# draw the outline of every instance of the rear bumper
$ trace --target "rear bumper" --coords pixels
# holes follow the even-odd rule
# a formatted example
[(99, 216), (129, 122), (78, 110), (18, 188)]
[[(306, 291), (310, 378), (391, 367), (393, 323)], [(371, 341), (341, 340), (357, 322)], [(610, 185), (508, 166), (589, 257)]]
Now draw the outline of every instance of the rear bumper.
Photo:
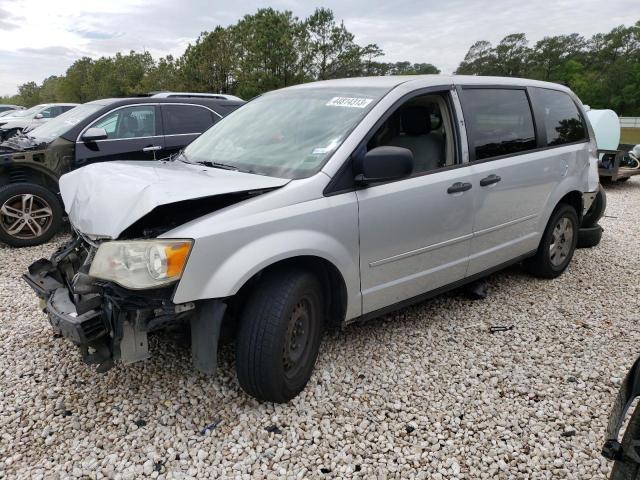
[(582, 217), (586, 214), (593, 203), (595, 199), (598, 192), (597, 188), (595, 191), (591, 192), (583, 192), (582, 195), (582, 202), (583, 206)]

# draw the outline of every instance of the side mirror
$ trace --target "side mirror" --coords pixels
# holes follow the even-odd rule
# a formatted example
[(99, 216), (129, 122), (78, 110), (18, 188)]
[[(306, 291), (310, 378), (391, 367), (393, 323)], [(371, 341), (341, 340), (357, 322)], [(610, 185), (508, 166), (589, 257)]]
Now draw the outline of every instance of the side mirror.
[(400, 147), (388, 146), (382, 146), (373, 149), (366, 153), (356, 165), (356, 171), (361, 173), (356, 175), (355, 181), (362, 185), (379, 182), (395, 180), (408, 176), (412, 173), (414, 165), (413, 153), (408, 149)]
[(108, 134), (104, 128), (88, 128), (85, 132), (81, 137), (83, 141), (91, 142), (92, 141), (103, 140), (108, 138)]
[(35, 115), (34, 118), (37, 119), (41, 119), (43, 118), (43, 114), (41, 113), (39, 113)]

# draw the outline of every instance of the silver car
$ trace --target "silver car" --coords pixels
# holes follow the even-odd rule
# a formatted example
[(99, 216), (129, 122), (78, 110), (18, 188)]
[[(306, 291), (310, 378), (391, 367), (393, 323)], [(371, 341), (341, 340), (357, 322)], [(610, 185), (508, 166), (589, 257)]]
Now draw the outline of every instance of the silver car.
[(39, 104), (28, 109), (14, 110), (10, 114), (0, 117), (0, 140), (6, 140), (21, 132), (27, 132), (69, 110), (78, 105), (77, 103), (51, 103), (49, 104)]
[(311, 377), (323, 330), (373, 317), (457, 287), (520, 261), (537, 277), (555, 278), (568, 267), (578, 240), (581, 221), (598, 191), (597, 152), (592, 131), (580, 102), (570, 90), (557, 84), (518, 79), (450, 76), (413, 76), (345, 79), (305, 84), (261, 95), (222, 120), (173, 158), (155, 162), (113, 162), (90, 165), (60, 178), (61, 195), (75, 233), (71, 241), (48, 259), (35, 262), (24, 277), (44, 302), (53, 329), (79, 346), (84, 361), (107, 369), (117, 361), (128, 363), (148, 358), (147, 334), (160, 328), (190, 326), (193, 364), (201, 371), (214, 373), (220, 336), (235, 339), (237, 377), (243, 389), (259, 399), (284, 402), (299, 394)]

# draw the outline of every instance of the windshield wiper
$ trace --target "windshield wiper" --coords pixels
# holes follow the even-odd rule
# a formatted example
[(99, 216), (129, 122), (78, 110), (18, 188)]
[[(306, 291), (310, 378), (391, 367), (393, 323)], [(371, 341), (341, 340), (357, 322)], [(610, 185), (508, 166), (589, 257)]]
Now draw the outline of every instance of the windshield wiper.
[(235, 166), (219, 162), (211, 161), (199, 161), (194, 163), (214, 168), (217, 168), (226, 170), (239, 171), (239, 168)]

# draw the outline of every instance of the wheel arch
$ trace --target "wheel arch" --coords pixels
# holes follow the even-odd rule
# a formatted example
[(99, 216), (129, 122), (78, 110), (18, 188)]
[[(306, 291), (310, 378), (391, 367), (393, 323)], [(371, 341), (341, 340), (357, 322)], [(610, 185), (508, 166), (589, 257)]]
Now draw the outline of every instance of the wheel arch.
[(583, 202), (582, 193), (576, 190), (572, 190), (564, 195), (557, 203), (556, 207), (553, 209), (555, 210), (559, 204), (563, 203), (567, 204), (571, 206), (575, 209), (578, 216), (579, 223), (581, 222), (583, 215)]
[(258, 281), (266, 273), (280, 269), (293, 268), (300, 268), (314, 273), (322, 285), (327, 325), (336, 327), (342, 325), (346, 316), (348, 298), (346, 282), (340, 270), (330, 261), (320, 256), (314, 255), (297, 255), (276, 261), (264, 267), (245, 281), (236, 294), (236, 300), (242, 302), (251, 292)]
[(8, 162), (4, 165), (0, 164), (0, 186), (18, 183), (33, 183), (46, 188), (57, 194), (59, 190), (58, 181), (57, 177), (45, 168), (40, 168), (34, 165), (17, 164), (13, 162)]

